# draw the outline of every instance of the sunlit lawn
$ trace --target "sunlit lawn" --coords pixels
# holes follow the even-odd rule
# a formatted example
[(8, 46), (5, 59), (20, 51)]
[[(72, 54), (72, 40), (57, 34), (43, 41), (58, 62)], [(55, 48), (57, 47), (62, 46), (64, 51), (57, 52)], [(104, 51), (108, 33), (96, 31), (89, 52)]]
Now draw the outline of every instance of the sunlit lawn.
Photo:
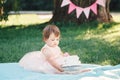
[[(120, 15), (114, 15), (113, 17), (116, 22), (114, 23), (99, 23), (95, 22), (78, 25), (70, 23), (68, 24), (64, 24), (56, 23), (57, 26), (59, 26), (62, 34), (61, 43), (60, 41), (60, 46), (63, 52), (69, 52), (71, 55), (76, 54), (80, 57), (81, 62), (85, 63), (89, 63), (105, 65), (109, 64), (114, 65), (119, 64), (120, 62), (120, 57), (119, 59), (120, 53), (120, 21), (119, 17)], [(0, 28), (0, 62), (16, 62), (26, 53), (32, 51), (40, 50), (44, 43), (42, 40), (42, 31), (43, 27), (47, 24), (40, 24), (49, 20), (51, 16), (45, 18), (45, 16), (40, 18), (40, 15), (25, 15), (15, 16), (18, 17), (19, 18), (14, 18), (16, 17), (12, 15), (11, 16), (10, 21), (6, 22), (3, 27), (14, 24), (16, 26), (8, 28)], [(24, 25), (27, 27), (25, 28), (15, 28), (13, 27), (18, 27), (18, 25)], [(38, 24), (36, 25), (30, 25), (32, 24)]]
[(13, 25), (22, 25), (26, 26), (35, 24), (39, 24), (49, 21), (52, 16), (53, 15), (46, 15), (32, 14), (20, 14), (16, 15), (9, 15), (8, 20), (9, 21), (4, 21), (0, 22), (0, 25), (2, 25), (2, 27), (5, 27)]
[[(8, 20), (9, 21), (1, 21), (0, 24), (2, 27), (5, 27), (13, 25), (25, 25), (26, 26), (36, 24), (40, 24), (48, 21), (52, 18), (52, 14), (45, 15), (43, 14), (44, 15), (36, 14), (19, 14), (15, 15), (9, 15)], [(112, 11), (111, 15), (113, 16), (113, 20), (116, 22), (120, 22), (120, 13), (116, 12), (118, 13), (113, 13)]]
[(116, 22), (120, 22), (120, 12), (116, 12), (115, 14), (115, 12), (111, 12), (111, 14), (113, 18), (114, 21)]

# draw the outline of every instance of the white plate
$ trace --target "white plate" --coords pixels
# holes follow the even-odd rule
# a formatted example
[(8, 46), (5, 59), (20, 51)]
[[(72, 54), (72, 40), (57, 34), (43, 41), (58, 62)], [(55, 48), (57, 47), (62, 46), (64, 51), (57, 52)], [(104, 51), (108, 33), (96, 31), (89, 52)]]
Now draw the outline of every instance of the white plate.
[(66, 71), (74, 71), (81, 70), (81, 65), (72, 65), (70, 66), (62, 66), (63, 70)]

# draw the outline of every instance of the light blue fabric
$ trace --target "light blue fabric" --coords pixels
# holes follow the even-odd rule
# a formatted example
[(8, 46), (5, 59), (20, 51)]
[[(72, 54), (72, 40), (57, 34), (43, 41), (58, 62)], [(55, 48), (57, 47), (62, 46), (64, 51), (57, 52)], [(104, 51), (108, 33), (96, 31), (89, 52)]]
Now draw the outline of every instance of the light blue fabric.
[[(22, 68), (17, 64), (19, 63), (0, 63), (0, 80), (89, 80), (84, 78), (89, 77), (96, 78), (96, 80), (102, 80), (104, 79), (100, 77), (102, 76), (108, 78), (110, 78), (112, 80), (120, 80), (120, 65), (113, 66), (107, 65), (108, 66), (103, 66), (91, 64), (82, 64), (82, 67), (85, 68), (90, 68), (94, 70), (91, 71), (78, 74), (70, 75), (72, 74), (46, 74), (35, 72), (29, 71)], [(88, 79), (91, 80), (93, 79)]]

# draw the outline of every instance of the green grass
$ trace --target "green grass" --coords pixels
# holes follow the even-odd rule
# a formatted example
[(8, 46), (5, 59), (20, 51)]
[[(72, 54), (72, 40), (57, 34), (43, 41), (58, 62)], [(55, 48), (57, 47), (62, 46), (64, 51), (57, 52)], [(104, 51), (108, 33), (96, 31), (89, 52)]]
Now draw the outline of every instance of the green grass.
[[(62, 38), (61, 36), (60, 46), (63, 52), (68, 52), (72, 55), (76, 54), (79, 56), (82, 63), (89, 63), (105, 65), (110, 64), (110, 65), (114, 65), (119, 64), (120, 60), (119, 55), (120, 57), (120, 23), (113, 23), (107, 24), (109, 23), (102, 23), (93, 22), (89, 23), (86, 23), (79, 25), (71, 23), (65, 24), (60, 23), (56, 23), (56, 25), (60, 27)], [(46, 24), (40, 24), (36, 25), (29, 25), (26, 27), (25, 27), (22, 25), (12, 26), (5, 28), (0, 28), (0, 62), (18, 62), (21, 57), (28, 52), (40, 50), (44, 44), (44, 43), (42, 40), (42, 30)]]

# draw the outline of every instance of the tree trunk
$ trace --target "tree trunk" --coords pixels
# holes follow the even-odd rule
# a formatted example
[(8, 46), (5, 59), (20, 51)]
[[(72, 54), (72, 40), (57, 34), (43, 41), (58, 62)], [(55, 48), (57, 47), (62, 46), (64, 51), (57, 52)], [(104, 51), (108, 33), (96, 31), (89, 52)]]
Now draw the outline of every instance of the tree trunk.
[(3, 2), (4, 1), (0, 0), (0, 16), (4, 15), (3, 14)]
[(3, 14), (3, 7), (0, 7), (0, 16), (4, 15)]
[[(91, 11), (90, 10), (90, 14), (88, 20), (83, 12), (82, 13), (79, 18), (76, 18), (76, 14), (75, 10), (73, 11), (69, 14), (68, 13), (68, 9), (69, 5), (62, 7), (61, 8), (61, 4), (63, 0), (54, 0), (54, 5), (53, 16), (51, 20), (49, 21), (52, 22), (72, 22), (79, 23), (88, 22), (92, 21), (97, 20), (100, 22), (111, 22), (112, 20), (112, 16), (110, 15), (109, 8), (110, 0), (106, 0), (105, 5), (105, 7), (103, 7), (99, 5), (96, 6), (98, 6), (97, 13), (98, 13), (97, 15), (95, 14)], [(86, 0), (88, 1), (84, 0), (71, 0), (71, 2), (78, 6), (79, 6), (83, 8), (87, 7), (94, 3), (96, 0)]]
[(101, 22), (112, 22), (113, 20), (111, 14), (110, 16), (109, 5), (111, 0), (106, 0), (106, 2), (105, 7), (99, 7), (98, 15), (97, 20)]

